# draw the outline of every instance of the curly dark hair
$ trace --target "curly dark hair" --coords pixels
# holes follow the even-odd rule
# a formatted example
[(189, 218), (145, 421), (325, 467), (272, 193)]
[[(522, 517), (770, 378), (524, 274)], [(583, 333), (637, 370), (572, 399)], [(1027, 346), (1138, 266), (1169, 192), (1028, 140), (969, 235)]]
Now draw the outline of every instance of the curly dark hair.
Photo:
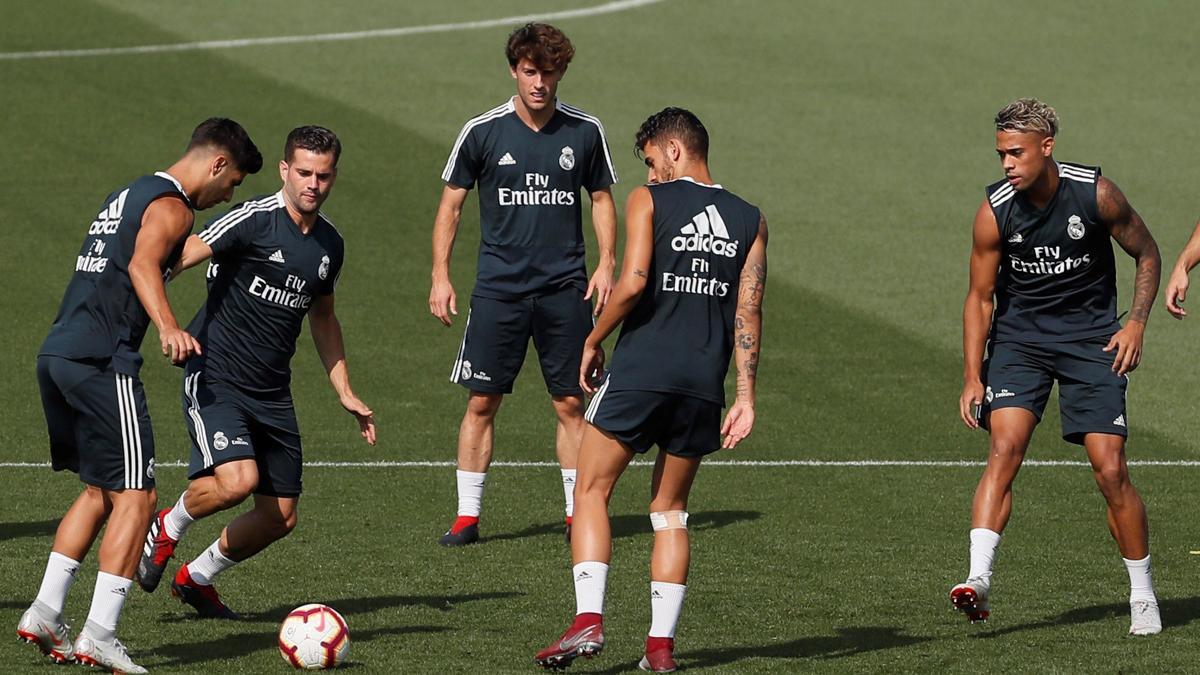
[(682, 108), (669, 107), (648, 117), (638, 129), (635, 140), (635, 154), (640, 158), (647, 144), (652, 142), (660, 144), (671, 138), (677, 139), (690, 153), (706, 160), (709, 147), (709, 135), (703, 124), (694, 113)]
[(287, 137), (284, 149), (284, 157), (286, 162), (291, 162), (296, 149), (308, 150), (317, 154), (324, 154), (332, 152), (335, 167), (340, 157), (341, 147), (340, 141), (334, 132), (324, 127), (313, 125), (307, 125), (292, 130)]
[(263, 160), (261, 154), (244, 128), (233, 119), (214, 117), (206, 120), (195, 128), (187, 147), (188, 151), (198, 147), (218, 147), (228, 152), (233, 163), (245, 174), (255, 174), (262, 168)]
[(511, 67), (515, 68), (518, 62), (523, 58), (527, 58), (539, 68), (544, 69), (565, 70), (575, 54), (575, 50), (571, 42), (563, 32), (552, 25), (531, 22), (514, 30), (509, 36), (506, 47), (506, 56)]

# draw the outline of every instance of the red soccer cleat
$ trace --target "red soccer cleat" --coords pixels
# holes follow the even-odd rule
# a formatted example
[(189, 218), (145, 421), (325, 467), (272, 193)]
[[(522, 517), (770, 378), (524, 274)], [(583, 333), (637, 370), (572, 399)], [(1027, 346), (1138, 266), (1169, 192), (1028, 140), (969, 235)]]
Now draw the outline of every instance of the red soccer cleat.
[(165, 530), (164, 519), (171, 508), (166, 508), (156, 514), (149, 529), (143, 551), (135, 575), (138, 584), (145, 592), (153, 592), (159, 584), (169, 560), (173, 555), (178, 542), (167, 535)]
[(171, 587), (172, 595), (178, 598), (184, 603), (193, 607), (202, 618), (216, 618), (236, 620), (242, 618), (223, 603), (213, 585), (203, 585), (196, 582), (192, 579), (186, 564), (181, 567), (174, 580)]
[(645, 649), (645, 654), (638, 665), (641, 670), (653, 672), (673, 672), (678, 668), (673, 657), (674, 639), (663, 637), (647, 637)]
[(582, 656), (590, 658), (600, 653), (604, 645), (602, 615), (594, 613), (584, 613), (576, 616), (574, 623), (567, 630), (558, 641), (539, 652), (535, 657), (535, 663), (545, 669), (552, 670), (561, 670), (567, 668), (575, 658)]
[(479, 538), (478, 517), (468, 516), (458, 516), (450, 529), (438, 541), (443, 546), (452, 547), (465, 546), (476, 542)]

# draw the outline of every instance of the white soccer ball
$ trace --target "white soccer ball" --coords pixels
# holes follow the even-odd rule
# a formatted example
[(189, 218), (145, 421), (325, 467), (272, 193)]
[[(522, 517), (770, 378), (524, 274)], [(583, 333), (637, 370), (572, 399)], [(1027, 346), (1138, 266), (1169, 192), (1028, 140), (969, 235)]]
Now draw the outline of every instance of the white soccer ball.
[(285, 661), (297, 669), (317, 670), (334, 668), (341, 664), (349, 653), (350, 641), (347, 624), (341, 615), (330, 607), (320, 604), (306, 604), (291, 611), (281, 624), (278, 640), (280, 652)]

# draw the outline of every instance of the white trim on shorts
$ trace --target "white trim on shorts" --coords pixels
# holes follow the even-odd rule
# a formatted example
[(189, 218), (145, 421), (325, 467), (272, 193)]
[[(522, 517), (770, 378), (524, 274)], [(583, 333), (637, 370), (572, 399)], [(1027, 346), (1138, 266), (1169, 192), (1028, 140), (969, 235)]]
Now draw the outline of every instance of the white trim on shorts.
[(585, 413), (585, 421), (589, 423), (593, 423), (594, 418), (598, 410), (599, 405), (603, 397), (607, 391), (611, 382), (611, 373), (606, 379), (604, 383), (593, 397)]
[(213, 466), (214, 462), (211, 451), (208, 445), (208, 440), (206, 428), (199, 410), (200, 406), (197, 399), (198, 381), (203, 371), (199, 371), (185, 378), (185, 387), (184, 391), (190, 403), (187, 413), (193, 422), (197, 447), (201, 452), (203, 464), (203, 468), (207, 469)]
[(464, 358), (471, 317), (471, 309), (469, 309), (466, 319), (459, 351), (450, 377), (450, 382), (458, 384), (461, 380), (460, 376), (461, 372), (461, 368)]
[(134, 395), (132, 378), (127, 374), (115, 373), (115, 382), (123, 448), (124, 484), (125, 489), (143, 489), (144, 479), (142, 461), (143, 456), (136, 402)]

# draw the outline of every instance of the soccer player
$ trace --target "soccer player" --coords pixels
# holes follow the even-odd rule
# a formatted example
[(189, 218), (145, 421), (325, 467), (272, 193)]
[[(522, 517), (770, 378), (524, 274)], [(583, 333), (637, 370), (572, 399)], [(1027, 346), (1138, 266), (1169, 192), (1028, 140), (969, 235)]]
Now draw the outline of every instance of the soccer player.
[(153, 519), (137, 572), (139, 585), (149, 593), (157, 587), (180, 539), (194, 521), (235, 506), (254, 494), (254, 508), (233, 519), (206, 551), (179, 569), (171, 586), (173, 595), (195, 608), (201, 617), (238, 618), (221, 600), (212, 584), (217, 575), (289, 534), (297, 522), (297, 504), (301, 491), (302, 454), (301, 441), (290, 391), (291, 361), (304, 318), (307, 314), (314, 343), (342, 406), (357, 419), (362, 437), (375, 444), (374, 413), (354, 393), (350, 384), (340, 324), (334, 310), (334, 290), (343, 265), (344, 239), (320, 210), (335, 184), (341, 145), (333, 131), (317, 126), (304, 126), (288, 134), (279, 168), (283, 186), (277, 193), (247, 201), (211, 222), (188, 241), (180, 265), (183, 270), (212, 257), (208, 270), (208, 299), (189, 327), (205, 346), (205, 353), (187, 362), (183, 398), (184, 413), (192, 440), (188, 487), (172, 507), (161, 510)]
[[(685, 594), (690, 555), (686, 511), (689, 491), (702, 457), (723, 448), (732, 448), (749, 435), (755, 422), (755, 388), (760, 346), (761, 308), (766, 278), (767, 224), (759, 210), (712, 181), (707, 162), (709, 133), (693, 113), (670, 107), (649, 117), (637, 131), (636, 146), (647, 164), (649, 185), (632, 191), (626, 209), (627, 240), (621, 275), (608, 305), (587, 338), (581, 360), (580, 383), (587, 391), (603, 367), (602, 340), (623, 322), (610, 370), (589, 405), (579, 463), (572, 551), (577, 613), (574, 622), (559, 640), (537, 654), (534, 661), (545, 668), (566, 668), (575, 657), (598, 654), (604, 644), (602, 622), (605, 588), (612, 546), (607, 506), (615, 484), (631, 460), (657, 444), (659, 448), (651, 483), (650, 520), (654, 532), (650, 592), (652, 620), (640, 668), (657, 672), (674, 671), (674, 637)], [(723, 423), (724, 381), (731, 355), (735, 354), (737, 396)]]
[[(463, 338), (449, 379), (470, 391), (459, 432), (457, 456), (458, 517), (439, 543), (459, 547), (477, 541), (485, 478), (493, 453), (494, 421), (504, 396), (511, 392), (532, 337), (557, 418), (556, 446), (566, 504), (566, 537), (570, 538), (576, 460), (583, 427), (583, 397), (577, 378), (582, 343), (593, 325), (589, 301), (595, 299), (597, 314), (607, 302), (612, 286), (616, 217), (610, 186), (617, 180), (601, 123), (594, 117), (557, 99), (557, 88), (575, 52), (570, 40), (554, 26), (530, 23), (512, 32), (505, 51), (518, 94), (501, 105), (468, 121), (458, 136), (441, 177), (445, 184), (434, 223), (432, 284), (429, 301), (430, 312), (448, 327), (458, 305), (448, 265), (468, 190), (478, 182), (481, 228), (477, 275)], [(599, 264), (590, 280), (586, 276), (580, 190), (588, 191), (599, 253)]]
[[(1052, 155), (1059, 124), (1056, 110), (1036, 99), (1019, 99), (996, 114), (996, 147), (1006, 178), (989, 186), (974, 219), (969, 289), (964, 306), (964, 386), (959, 400), (961, 420), (969, 427), (990, 430), (989, 458), (973, 499), (969, 578), (951, 589), (951, 602), (973, 622), (988, 619), (993, 558), (1012, 508), (1012, 485), (1056, 379), (1065, 441), (1084, 446), (1099, 488), (1107, 502), (1109, 527), (1123, 558), (1130, 579), (1131, 635), (1160, 633), (1161, 620), (1151, 580), (1146, 513), (1140, 497), (1129, 479), (1125, 455), (1127, 374), (1140, 364), (1145, 326), (1159, 286), (1160, 256), (1153, 236), (1117, 186), (1094, 167), (1056, 161)], [(1117, 317), (1116, 271), (1110, 236), (1137, 262), (1134, 292), (1128, 320), (1122, 328)]]
[[(110, 194), (89, 226), (60, 308), (37, 358), (37, 376), (50, 438), (52, 469), (76, 472), (86, 487), (61, 519), (37, 598), (19, 620), (17, 635), (59, 663), (74, 661), (128, 673), (148, 672), (133, 662), (115, 634), (156, 496), (154, 473), (155, 448), (144, 390), (138, 374), (143, 361), (139, 349), (151, 320), (158, 330), (162, 354), (178, 364), (202, 349), (193, 336), (180, 328), (165, 293), (164, 274), (178, 259), (194, 221), (194, 212), (228, 200), (247, 174), (260, 170), (262, 157), (243, 128), (231, 119), (212, 118), (196, 126), (184, 155), (164, 171), (145, 176)], [(99, 554), (99, 569), (89, 616), (73, 645), (63, 615), (67, 595), (85, 555), (107, 523)]]

